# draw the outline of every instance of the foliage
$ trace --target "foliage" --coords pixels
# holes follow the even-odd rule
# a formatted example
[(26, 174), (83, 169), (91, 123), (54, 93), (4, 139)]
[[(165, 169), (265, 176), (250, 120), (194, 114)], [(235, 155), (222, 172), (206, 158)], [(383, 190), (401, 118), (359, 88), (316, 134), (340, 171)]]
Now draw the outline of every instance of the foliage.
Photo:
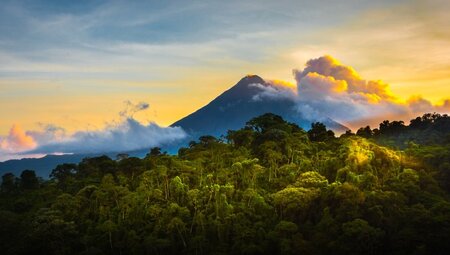
[(203, 136), (181, 149), (177, 155), (162, 153), (160, 148), (154, 148), (142, 159), (119, 155), (115, 161), (105, 156), (85, 159), (78, 164), (63, 164), (55, 168), (48, 180), (38, 179), (33, 170), (25, 170), (19, 178), (7, 173), (2, 178), (0, 201), (0, 248), (3, 254), (299, 254), (447, 254), (450, 247), (450, 167), (449, 116), (430, 114), (415, 119), (406, 127), (403, 122), (382, 122), (379, 129), (361, 128), (355, 134), (348, 132), (338, 138), (321, 123), (314, 123), (308, 132), (276, 115), (266, 114), (249, 121), (243, 129), (228, 132), (225, 141), (211, 136)]

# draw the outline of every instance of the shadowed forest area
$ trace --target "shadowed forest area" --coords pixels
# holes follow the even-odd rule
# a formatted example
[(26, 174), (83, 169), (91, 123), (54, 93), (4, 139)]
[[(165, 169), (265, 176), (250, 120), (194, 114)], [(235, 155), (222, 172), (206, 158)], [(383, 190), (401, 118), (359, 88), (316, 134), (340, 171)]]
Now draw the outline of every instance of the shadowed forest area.
[(9, 174), (2, 175), (0, 201), (0, 250), (2, 254), (448, 254), (450, 247), (450, 116), (437, 114), (426, 114), (413, 120), (407, 125), (401, 121), (383, 121), (376, 130), (366, 126), (355, 133), (348, 132), (338, 137), (321, 123), (313, 123), (310, 130), (306, 131), (276, 115), (268, 113), (250, 120), (242, 129), (228, 132), (226, 137), (203, 136), (180, 149), (178, 155), (169, 155), (154, 147), (145, 158), (140, 159), (121, 154), (115, 160), (108, 157), (85, 158), (80, 164), (62, 164), (53, 170), (49, 180), (38, 179), (33, 170), (24, 170), (20, 176)]

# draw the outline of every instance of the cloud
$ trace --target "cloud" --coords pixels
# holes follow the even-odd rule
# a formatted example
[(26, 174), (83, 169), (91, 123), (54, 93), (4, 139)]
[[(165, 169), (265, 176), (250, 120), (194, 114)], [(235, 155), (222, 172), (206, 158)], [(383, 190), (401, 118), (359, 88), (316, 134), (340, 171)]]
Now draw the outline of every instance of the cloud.
[[(36, 148), (37, 143), (33, 137), (27, 133), (18, 125), (13, 125), (10, 130), (8, 135), (1, 137), (0, 135), (0, 161), (10, 159), (21, 158), (16, 154), (18, 153)], [(38, 154), (34, 156), (39, 156)]]
[(133, 117), (134, 114), (138, 112), (143, 111), (149, 108), (150, 106), (148, 103), (144, 102), (140, 102), (136, 104), (135, 104), (128, 100), (127, 99), (124, 103), (125, 105), (125, 109), (119, 113), (120, 116), (125, 117)]
[[(324, 89), (338, 86), (339, 87), (337, 92), (345, 92), (351, 94), (358, 94), (363, 97), (366, 97), (376, 102), (382, 100), (396, 100), (389, 88), (389, 86), (381, 81), (367, 81), (361, 78), (357, 72), (352, 67), (343, 65), (337, 60), (330, 56), (326, 55), (316, 59), (312, 59), (307, 62), (304, 70), (293, 70), (295, 78), (299, 84), (305, 77), (309, 76), (309, 81), (316, 79), (326, 79), (330, 80), (329, 84), (320, 89)], [(322, 82), (318, 81), (314, 86), (321, 86)], [(308, 85), (304, 85), (307, 89)]]
[(32, 137), (35, 142), (40, 145), (48, 143), (50, 141), (56, 141), (65, 139), (68, 135), (63, 127), (60, 127), (53, 124), (44, 124), (40, 123), (39, 125), (40, 129), (36, 130), (27, 131), (27, 134), (31, 137)]
[(415, 97), (405, 102), (400, 101), (391, 91), (388, 84), (381, 81), (364, 80), (352, 67), (341, 64), (339, 61), (330, 56), (323, 56), (316, 59), (309, 60), (303, 70), (294, 70), (294, 75), (297, 82), (298, 96), (297, 100), (298, 110), (306, 116), (311, 116), (313, 111), (315, 118), (329, 117), (352, 127), (357, 128), (363, 120), (366, 124), (376, 125), (381, 121), (388, 118), (395, 118), (406, 120), (417, 115), (427, 112), (444, 112), (449, 111), (448, 100), (442, 105), (432, 105), (431, 102), (421, 97)]
[(391, 91), (389, 85), (379, 80), (365, 80), (351, 67), (343, 64), (333, 57), (326, 55), (318, 58), (309, 60), (303, 70), (294, 70), (293, 74), (297, 82), (297, 91), (294, 92), (274, 86), (260, 86), (263, 91), (253, 98), (258, 99), (264, 98), (273, 99), (285, 98), (295, 101), (297, 110), (303, 117), (312, 121), (324, 120), (330, 118), (350, 127), (355, 128), (365, 125), (377, 126), (384, 119), (399, 119), (407, 121), (411, 118), (426, 112), (450, 112), (450, 100), (446, 100), (440, 105), (434, 105), (429, 101), (419, 96), (415, 96), (404, 102), (394, 95)]
[(287, 82), (276, 80), (266, 81), (266, 84), (255, 83), (253, 84), (249, 84), (249, 86), (258, 88), (261, 92), (253, 96), (252, 99), (254, 101), (261, 101), (266, 98), (272, 100), (281, 100), (287, 98), (294, 100), (296, 96), (295, 85), (291, 84)]
[(450, 73), (449, 61), (450, 51), (450, 31), (448, 27), (450, 20), (450, 2), (441, 0), (431, 0), (429, 1), (413, 1), (405, 2), (391, 1), (392, 6), (377, 8), (367, 8), (340, 23), (317, 30), (304, 36), (301, 44), (297, 44), (292, 47), (292, 59), (304, 63), (309, 59), (327, 54), (344, 59), (354, 67), (366, 78), (370, 77), (372, 79), (381, 78), (390, 83), (393, 91), (404, 100), (415, 94), (420, 94), (433, 102), (438, 102), (443, 95), (448, 95), (448, 88)]
[[(101, 130), (95, 131), (80, 131), (68, 136), (53, 140), (41, 145), (31, 152), (35, 153), (90, 153), (128, 151), (143, 149), (158, 146), (165, 143), (170, 143), (186, 137), (186, 133), (179, 127), (161, 127), (155, 123), (151, 122), (147, 124), (142, 124), (129, 116), (123, 122), (116, 124), (111, 124)], [(34, 133), (35, 136), (46, 137), (51, 137), (55, 135), (51, 131), (48, 130)]]
[(22, 128), (18, 125), (13, 125), (10, 130), (8, 135), (5, 137), (0, 137), (0, 150), (4, 151), (9, 152), (23, 151), (32, 149), (36, 147), (36, 143), (32, 136), (31, 136), (24, 132)]
[(41, 124), (39, 129), (25, 132), (17, 125), (13, 125), (8, 135), (4, 137), (0, 137), (0, 161), (11, 159), (29, 157), (41, 157), (47, 154), (76, 153), (102, 153), (126, 151), (130, 151), (144, 149), (171, 143), (177, 141), (186, 137), (186, 133), (179, 127), (162, 127), (153, 122), (145, 124), (139, 122), (132, 116), (137, 112), (149, 109), (149, 104), (144, 102), (135, 104), (130, 101), (125, 101), (125, 109), (119, 113), (120, 120), (110, 122), (103, 128), (99, 130), (89, 131), (79, 131), (68, 134), (64, 128), (53, 125), (45, 125)]

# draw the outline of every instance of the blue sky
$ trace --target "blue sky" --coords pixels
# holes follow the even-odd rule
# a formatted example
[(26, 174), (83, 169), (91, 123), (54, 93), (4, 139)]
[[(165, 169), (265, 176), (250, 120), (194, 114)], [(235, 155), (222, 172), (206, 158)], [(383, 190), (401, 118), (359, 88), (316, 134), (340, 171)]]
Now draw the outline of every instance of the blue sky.
[[(369, 1), (301, 1), (225, 1), (5, 1), (0, 10), (1, 53), (8, 61), (2, 61), (1, 77), (37, 78), (60, 77), (94, 77), (148, 79), (165, 79), (159, 70), (141, 70), (126, 68), (130, 66), (156, 65), (171, 69), (177, 67), (208, 66), (213, 62), (230, 60), (249, 63), (273, 59), (279, 50), (298, 43), (298, 39), (292, 42), (293, 37), (301, 37), (317, 30), (339, 24), (364, 11), (388, 5), (385, 3)], [(219, 68), (228, 68), (220, 64)]]

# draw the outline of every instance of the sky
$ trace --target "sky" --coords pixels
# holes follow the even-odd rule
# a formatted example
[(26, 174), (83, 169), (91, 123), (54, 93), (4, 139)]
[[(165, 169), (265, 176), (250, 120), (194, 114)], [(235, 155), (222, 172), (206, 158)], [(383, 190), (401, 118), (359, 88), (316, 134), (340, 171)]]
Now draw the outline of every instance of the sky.
[[(450, 2), (446, 0), (408, 1), (358, 1), (354, 0), (326, 1), (110, 1), (82, 0), (78, 1), (2, 0), (0, 7), (0, 117), (0, 160), (19, 157), (16, 152), (38, 147), (60, 148), (54, 144), (43, 144), (45, 139), (61, 137), (65, 144), (76, 144), (83, 137), (103, 137), (106, 131), (108, 139), (120, 138), (116, 146), (122, 146), (135, 129), (144, 130), (159, 138), (162, 131), (170, 137), (183, 137), (182, 131), (163, 128), (206, 104), (248, 74), (257, 74), (266, 79), (284, 80), (299, 85), (311, 80), (311, 76), (300, 82), (298, 73), (306, 68), (309, 60), (327, 56), (350, 68), (366, 80), (387, 84), (393, 97), (397, 103), (411, 105), (413, 101), (435, 106), (444, 111), (450, 94)], [(337, 114), (338, 121), (363, 125), (368, 117), (360, 115), (350, 121)], [(331, 79), (337, 76), (318, 73)], [(130, 107), (135, 110), (124, 113)]]

